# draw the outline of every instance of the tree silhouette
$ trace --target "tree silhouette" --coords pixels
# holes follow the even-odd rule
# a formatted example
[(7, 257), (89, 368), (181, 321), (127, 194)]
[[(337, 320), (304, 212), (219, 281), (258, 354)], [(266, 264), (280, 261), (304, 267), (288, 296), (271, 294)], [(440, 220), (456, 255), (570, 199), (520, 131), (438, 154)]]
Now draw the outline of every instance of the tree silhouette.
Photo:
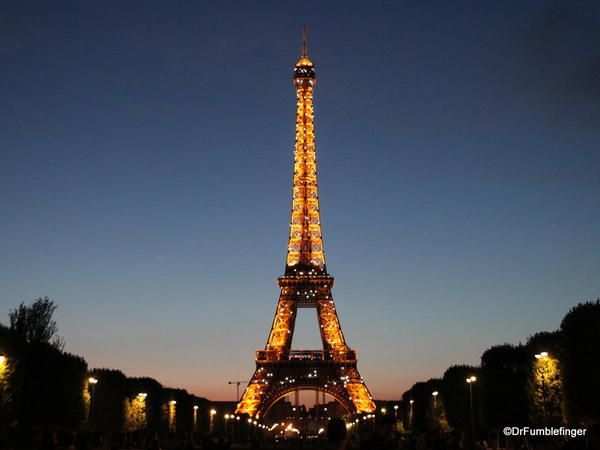
[(528, 349), (522, 345), (514, 346), (509, 344), (505, 344), (492, 347), (484, 352), (481, 358), (481, 383), (480, 383), (483, 419), (488, 426), (495, 427), (505, 426), (506, 424), (517, 425), (529, 425), (527, 383), (530, 366), (530, 355)]
[(9, 313), (10, 324), (10, 328), (14, 333), (22, 338), (29, 344), (44, 343), (50, 343), (55, 347), (61, 351), (64, 347), (63, 339), (56, 335), (58, 328), (57, 324), (52, 318), (57, 306), (54, 302), (47, 297), (41, 298), (36, 298), (30, 307), (21, 302), (17, 309), (13, 310)]
[[(473, 410), (474, 424), (479, 424), (479, 410), (480, 412), (479, 397), (480, 371), (478, 367), (466, 365), (455, 365), (448, 368), (445, 372), (442, 379), (442, 388), (444, 395), (444, 400), (448, 422), (451, 427), (463, 431), (470, 431), (471, 427), (470, 417), (471, 415), (471, 393), (473, 398)], [(466, 378), (476, 375), (476, 382), (471, 386), (466, 382)]]
[(600, 299), (599, 301), (582, 303), (571, 309), (561, 322), (561, 331), (564, 350), (563, 362), (563, 375), (567, 417), (570, 423), (600, 423), (600, 404), (598, 400), (600, 395), (600, 352), (597, 347), (600, 340)]

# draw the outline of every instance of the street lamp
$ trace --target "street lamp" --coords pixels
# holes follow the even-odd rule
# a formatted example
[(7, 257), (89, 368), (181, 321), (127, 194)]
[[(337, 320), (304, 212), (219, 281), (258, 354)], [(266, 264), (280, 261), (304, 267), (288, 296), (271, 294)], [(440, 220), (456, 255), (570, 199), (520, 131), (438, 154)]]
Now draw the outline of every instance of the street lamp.
[(475, 383), (477, 379), (475, 376), (471, 376), (467, 378), (466, 379), (466, 383), (467, 382), (469, 386), (470, 408), (470, 414), (471, 432), (471, 436), (475, 435), (474, 434), (474, 425), (473, 408), (473, 404), (472, 387), (473, 383)]
[(409, 419), (408, 417), (409, 426), (412, 427), (413, 417), (414, 400), (410, 398), (409, 403)]
[(95, 385), (98, 383), (98, 379), (97, 379), (93, 377), (89, 377), (87, 381), (88, 381), (88, 385), (90, 386), (90, 399), (88, 409), (88, 417), (91, 433), (92, 431), (92, 438), (93, 440), (94, 430), (93, 422), (92, 418), (95, 389)]
[(98, 382), (98, 379), (97, 379), (93, 377), (89, 377), (88, 379), (88, 383), (91, 387), (90, 400), (90, 413), (91, 415), (91, 411), (94, 394), (95, 390), (95, 386)]
[(386, 408), (381, 408), (381, 413), (385, 415), (387, 411)]
[(176, 406), (177, 402), (176, 400), (172, 400), (168, 402), (168, 427), (169, 431), (175, 431), (176, 427), (176, 413), (177, 415)]
[[(209, 413), (210, 415), (210, 425), (209, 425), (211, 434), (213, 432), (214, 424), (214, 417), (217, 413), (218, 412), (214, 409), (211, 409)], [(227, 419), (228, 418), (228, 414), (224, 417)], [(193, 408), (197, 409), (197, 405)]]
[(437, 397), (439, 394), (439, 392), (437, 391), (436, 391), (432, 392), (432, 394), (434, 403), (434, 407), (436, 407), (437, 403)]
[[(542, 412), (544, 419), (546, 416), (546, 376), (545, 378), (546, 367), (538, 367), (539, 372), (540, 370), (542, 389)], [(544, 351), (534, 355), (537, 360), (539, 364), (543, 363), (545, 358), (548, 357), (548, 353)]]
[(395, 418), (397, 419), (398, 410), (399, 406), (398, 405), (394, 405), (394, 406)]

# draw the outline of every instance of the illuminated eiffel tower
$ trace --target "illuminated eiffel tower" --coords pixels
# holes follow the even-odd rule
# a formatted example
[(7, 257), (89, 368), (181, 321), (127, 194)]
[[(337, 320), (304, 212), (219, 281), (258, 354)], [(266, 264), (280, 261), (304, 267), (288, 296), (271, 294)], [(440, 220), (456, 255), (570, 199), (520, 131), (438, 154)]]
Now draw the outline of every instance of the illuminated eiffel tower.
[[(345, 409), (348, 415), (374, 412), (375, 405), (370, 394), (357, 369), (357, 354), (345, 342), (331, 293), (334, 281), (326, 269), (320, 222), (313, 114), (313, 91), (316, 81), (314, 64), (307, 58), (306, 32), (304, 28), (301, 59), (295, 65), (293, 78), (297, 93), (296, 127), (291, 219), (285, 274), (277, 280), (281, 291), (273, 323), (265, 349), (257, 351), (255, 372), (238, 404), (236, 413), (245, 414), (258, 418), (264, 416), (277, 401), (288, 394), (302, 390), (311, 390), (328, 394), (337, 400)], [(291, 350), (297, 308), (316, 308), (323, 350)]]

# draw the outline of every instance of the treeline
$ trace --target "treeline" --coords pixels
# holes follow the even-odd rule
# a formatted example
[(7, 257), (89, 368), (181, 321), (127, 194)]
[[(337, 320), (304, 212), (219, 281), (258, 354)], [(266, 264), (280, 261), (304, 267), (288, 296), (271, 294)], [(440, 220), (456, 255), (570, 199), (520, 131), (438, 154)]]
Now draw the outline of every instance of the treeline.
[(82, 357), (63, 352), (63, 342), (56, 337), (56, 323), (51, 319), (56, 306), (47, 298), (39, 298), (30, 306), (22, 305), (10, 314), (10, 326), (0, 325), (0, 447), (36, 448), (45, 440), (69, 440), (61, 444), (70, 444), (76, 439), (100, 440), (109, 437), (138, 443), (149, 438), (173, 432), (181, 434), (200, 433), (208, 431), (210, 416), (209, 400), (189, 394), (186, 390), (166, 388), (153, 378), (132, 378), (115, 369), (90, 369)]
[(570, 310), (563, 319), (558, 331), (538, 333), (530, 337), (525, 344), (504, 344), (491, 347), (482, 354), (480, 366), (455, 365), (447, 369), (441, 378), (436, 378), (417, 383), (402, 395), (401, 412), (402, 425), (406, 431), (418, 433), (430, 432), (439, 434), (455, 430), (470, 434), (472, 429), (475, 436), (497, 436), (505, 426), (546, 426), (597, 427), (600, 422), (600, 301), (579, 304)]

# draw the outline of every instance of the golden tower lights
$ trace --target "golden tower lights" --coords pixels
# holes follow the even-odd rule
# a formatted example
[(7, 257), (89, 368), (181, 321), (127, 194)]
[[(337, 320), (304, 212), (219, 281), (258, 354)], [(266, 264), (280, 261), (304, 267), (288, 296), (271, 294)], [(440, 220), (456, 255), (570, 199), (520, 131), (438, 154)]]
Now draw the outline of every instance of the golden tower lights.
[[(349, 414), (375, 412), (375, 404), (356, 367), (356, 352), (348, 347), (341, 329), (331, 293), (334, 279), (327, 274), (320, 221), (314, 127), (313, 92), (316, 80), (314, 63), (308, 59), (305, 27), (301, 58), (294, 67), (294, 84), (296, 88), (296, 125), (291, 215), (285, 273), (278, 281), (281, 292), (265, 350), (257, 351), (255, 372), (238, 405), (236, 413), (244, 413), (254, 417), (263, 416), (278, 399), (292, 392), (304, 389), (326, 392), (340, 402)], [(291, 349), (296, 313), (299, 308), (316, 308), (323, 347), (323, 351), (296, 351)]]

